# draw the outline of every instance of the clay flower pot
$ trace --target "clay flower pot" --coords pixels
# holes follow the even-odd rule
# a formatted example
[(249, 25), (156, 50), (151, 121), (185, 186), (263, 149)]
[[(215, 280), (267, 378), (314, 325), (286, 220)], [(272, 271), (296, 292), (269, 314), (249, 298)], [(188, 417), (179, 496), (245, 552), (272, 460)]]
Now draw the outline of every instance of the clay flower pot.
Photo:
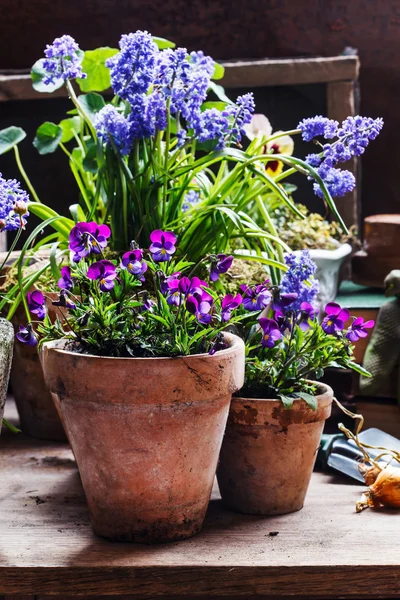
[[(31, 347), (22, 343), (16, 342), (15, 346), (10, 378), (12, 390), (20, 419), (20, 427), (25, 434), (35, 438), (57, 441), (66, 441), (65, 432), (50, 393), (47, 388), (44, 379), (42, 366), (39, 357), (37, 347)], [(16, 312), (12, 320), (15, 330), (18, 331), (20, 325), (26, 324), (26, 316), (22, 304)], [(55, 319), (56, 309), (48, 301), (48, 309), (50, 318)], [(53, 293), (45, 293), (49, 297), (55, 300), (57, 295)]]
[(247, 514), (266, 515), (284, 514), (300, 510), (303, 506), (315, 461), (325, 420), (330, 416), (333, 393), (332, 389), (326, 385), (318, 383), (321, 392), (318, 396), (318, 408), (314, 411), (302, 400), (295, 400), (292, 409), (285, 409), (281, 400), (233, 398), (221, 451), (217, 475), (222, 500), (228, 508)]
[(8, 385), (9, 376), (13, 351), (14, 337), (14, 331), (11, 323), (0, 317), (0, 431), (1, 433), (1, 428)]
[(232, 394), (242, 386), (244, 375), (244, 343), (234, 335), (225, 335), (229, 347), (212, 355), (205, 354), (174, 358), (110, 358), (81, 354), (67, 350), (64, 340), (44, 344), (42, 356), (45, 379), (55, 401), (59, 406), (70, 442), (75, 455), (92, 518), (93, 530), (99, 535), (114, 540), (152, 543), (185, 539), (200, 531), (208, 504)]

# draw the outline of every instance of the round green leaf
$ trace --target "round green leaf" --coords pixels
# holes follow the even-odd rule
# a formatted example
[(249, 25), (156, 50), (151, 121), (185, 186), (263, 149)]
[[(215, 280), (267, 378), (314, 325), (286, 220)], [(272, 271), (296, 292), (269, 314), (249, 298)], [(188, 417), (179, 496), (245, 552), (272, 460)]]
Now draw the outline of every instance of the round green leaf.
[(82, 71), (87, 74), (87, 78), (77, 80), (77, 81), (82, 92), (99, 92), (107, 90), (111, 85), (110, 71), (105, 65), (106, 60), (118, 53), (118, 50), (110, 47), (102, 47), (95, 50), (87, 51), (84, 54), (84, 58), (82, 64)]
[(11, 126), (7, 128), (0, 131), (0, 155), (6, 153), (21, 142), (26, 136), (25, 132), (22, 128)]
[(105, 102), (103, 97), (99, 94), (92, 92), (85, 95), (81, 95), (78, 97), (78, 101), (84, 111), (90, 120), (94, 122), (97, 113), (105, 106)]
[(229, 106), (227, 102), (217, 101), (206, 101), (208, 102), (204, 102), (201, 106), (201, 110), (202, 112), (208, 109), (210, 109), (214, 108), (222, 112), (224, 110)]
[(163, 38), (152, 36), (152, 39), (156, 44), (160, 50), (166, 49), (169, 48), (175, 48), (176, 44), (175, 43), (164, 38)]
[(218, 80), (223, 78), (224, 77), (225, 69), (221, 64), (215, 62), (214, 65), (214, 72), (212, 76), (213, 81), (214, 80)]
[(33, 142), (34, 147), (38, 150), (39, 154), (43, 155), (46, 154), (53, 153), (57, 148), (62, 139), (63, 133), (62, 127), (51, 122), (45, 122), (37, 129), (36, 136)]
[(63, 86), (64, 80), (61, 78), (54, 83), (46, 85), (42, 82), (47, 73), (43, 66), (43, 61), (46, 59), (39, 59), (33, 66), (31, 70), (31, 74), (32, 84), (34, 89), (39, 92), (46, 93), (51, 93)]
[(59, 125), (62, 129), (62, 137), (61, 142), (64, 143), (69, 142), (74, 136), (74, 132), (79, 134), (80, 130), (80, 123), (81, 121), (79, 117), (73, 117), (60, 121)]

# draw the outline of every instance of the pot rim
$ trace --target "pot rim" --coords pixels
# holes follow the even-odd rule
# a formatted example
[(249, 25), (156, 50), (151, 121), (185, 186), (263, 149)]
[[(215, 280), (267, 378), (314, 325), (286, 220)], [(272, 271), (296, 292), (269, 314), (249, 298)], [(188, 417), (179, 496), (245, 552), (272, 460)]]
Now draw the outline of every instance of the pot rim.
[(157, 356), (153, 357), (121, 357), (101, 356), (90, 354), (70, 351), (56, 345), (64, 341), (68, 338), (63, 338), (42, 343), (41, 354), (44, 349), (54, 351), (60, 354), (65, 354), (71, 356), (78, 356), (89, 360), (94, 359), (118, 361), (171, 361), (197, 359), (214, 359), (225, 358), (235, 354), (242, 346), (244, 350), (244, 341), (238, 336), (228, 332), (223, 332), (224, 336), (230, 344), (229, 347), (219, 351), (212, 355), (205, 353), (182, 356), (170, 357)]
[[(313, 248), (308, 249), (310, 254), (311, 258), (316, 258), (332, 260), (333, 261), (342, 260), (352, 252), (352, 246), (346, 242), (341, 244), (336, 248), (331, 250), (327, 249)], [(303, 252), (298, 250), (293, 253), (300, 253)]]
[[(249, 398), (240, 396), (232, 396), (232, 403), (236, 401), (244, 402), (248, 403), (255, 402), (278, 402), (282, 404), (282, 400), (278, 398), (273, 399), (271, 398)], [(333, 400), (334, 393), (333, 389), (328, 385), (324, 383), (311, 380), (309, 380), (309, 383), (317, 384), (320, 388), (324, 388), (322, 392), (317, 394), (316, 397), (318, 399), (323, 397), (327, 395), (331, 396)], [(296, 402), (304, 401), (301, 397), (293, 399), (293, 403), (298, 403)]]

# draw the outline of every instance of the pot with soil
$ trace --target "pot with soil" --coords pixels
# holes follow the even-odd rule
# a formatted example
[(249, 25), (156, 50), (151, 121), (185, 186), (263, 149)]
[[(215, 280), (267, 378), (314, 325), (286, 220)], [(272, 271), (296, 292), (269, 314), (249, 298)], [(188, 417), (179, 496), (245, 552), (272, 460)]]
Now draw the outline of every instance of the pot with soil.
[(80, 353), (64, 340), (44, 343), (42, 355), (45, 379), (55, 402), (59, 406), (70, 442), (74, 452), (89, 506), (94, 532), (112, 540), (152, 543), (184, 539), (199, 532), (207, 509), (232, 394), (242, 386), (244, 374), (244, 344), (237, 336), (225, 334), (227, 348), (212, 354), (201, 354), (172, 358), (113, 358)]
[(315, 411), (301, 398), (294, 400), (292, 409), (286, 409), (281, 400), (233, 397), (218, 465), (217, 476), (223, 502), (229, 508), (246, 514), (267, 515), (284, 514), (300, 510), (303, 506), (315, 461), (325, 421), (330, 415), (333, 396), (332, 388), (318, 382), (317, 407)]
[(13, 352), (14, 336), (13, 326), (6, 320), (0, 317), (0, 431), (1, 433), (1, 428), (8, 385), (9, 376)]

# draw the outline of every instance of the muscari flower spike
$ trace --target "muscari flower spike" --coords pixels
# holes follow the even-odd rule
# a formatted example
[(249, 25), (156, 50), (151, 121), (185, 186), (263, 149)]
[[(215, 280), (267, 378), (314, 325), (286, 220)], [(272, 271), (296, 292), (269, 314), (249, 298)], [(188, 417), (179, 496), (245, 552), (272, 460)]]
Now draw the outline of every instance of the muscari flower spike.
[(16, 179), (5, 179), (0, 172), (0, 231), (12, 231), (17, 230), (21, 227), (25, 229), (26, 219), (29, 215), (28, 209), (29, 195), (25, 191), (21, 189), (20, 184)]
[(82, 72), (81, 62), (84, 55), (80, 50), (78, 45), (72, 37), (68, 35), (64, 35), (55, 39), (52, 45), (47, 45), (44, 53), (46, 57), (42, 62), (42, 68), (46, 71), (46, 75), (43, 79), (43, 83), (46, 85), (54, 84), (61, 80), (77, 79), (84, 79), (88, 76)]

